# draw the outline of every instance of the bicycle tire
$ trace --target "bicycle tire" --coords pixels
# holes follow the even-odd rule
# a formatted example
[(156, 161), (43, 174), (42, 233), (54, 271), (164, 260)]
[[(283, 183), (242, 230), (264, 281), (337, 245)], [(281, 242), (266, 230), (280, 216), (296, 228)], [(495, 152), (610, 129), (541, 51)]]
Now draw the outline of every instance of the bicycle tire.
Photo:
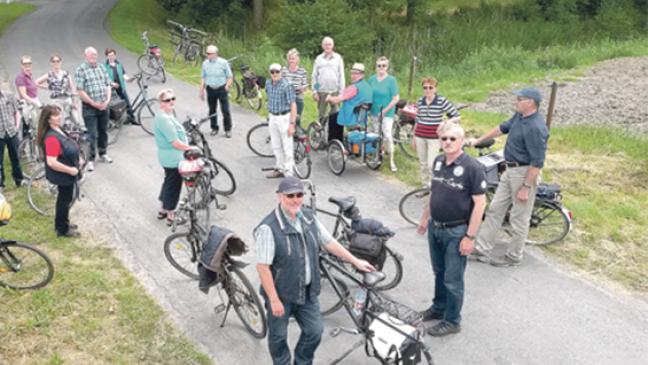
[(237, 103), (240, 102), (241, 96), (241, 88), (239, 83), (238, 83), (235, 78), (233, 81), (233, 87), (235, 91), (234, 98), (234, 99)]
[(571, 226), (570, 220), (566, 213), (559, 204), (549, 201), (539, 200), (534, 206), (530, 220), (530, 227), (526, 242), (533, 245), (548, 245), (563, 240), (565, 236), (569, 233)]
[(191, 203), (194, 208), (194, 213), (198, 224), (203, 228), (204, 232), (208, 232), (210, 224), (210, 203), (212, 199), (211, 194), (211, 188), (209, 178), (208, 176), (203, 176), (197, 183), (197, 185), (192, 193), (192, 199)]
[(419, 188), (404, 195), (399, 202), (399, 212), (404, 219), (411, 224), (417, 226), (419, 223), (421, 215), (425, 207), (429, 202), (429, 198), (430, 188)]
[(122, 129), (124, 118), (126, 115), (125, 113), (123, 117), (118, 120), (109, 120), (108, 127), (107, 125), (108, 145), (110, 145), (115, 144), (119, 138), (120, 133)]
[(344, 172), (346, 161), (345, 150), (343, 144), (338, 140), (332, 140), (329, 144), (327, 150), (327, 163), (330, 169), (334, 174), (339, 176)]
[(185, 61), (191, 62), (194, 66), (198, 66), (200, 63), (201, 59), (200, 54), (201, 56), (201, 46), (195, 43), (191, 43), (189, 46), (185, 55)]
[(314, 121), (308, 126), (306, 130), (311, 148), (311, 149), (316, 151), (324, 149), (325, 144), (326, 146), (325, 138), (322, 125), (318, 121)]
[(28, 202), (31, 208), (39, 214), (41, 215), (48, 216), (52, 215), (54, 211), (54, 205), (58, 192), (57, 187), (49, 182), (45, 177), (45, 168), (43, 167), (38, 170), (30, 177), (27, 188), (27, 192)]
[[(16, 242), (5, 242), (0, 244), (0, 286), (12, 289), (21, 290), (36, 289), (41, 288), (48, 284), (52, 279), (54, 275), (54, 267), (51, 260), (44, 252), (37, 248), (27, 244)], [(35, 271), (40, 274), (34, 276)], [(33, 270), (34, 266), (37, 270)]]
[(274, 157), (268, 123), (264, 122), (252, 127), (248, 132), (246, 136), (246, 141), (249, 148), (253, 152), (259, 156), (264, 157)]
[(227, 196), (232, 194), (235, 192), (237, 185), (234, 176), (232, 172), (225, 164), (214, 158), (210, 158), (210, 160), (214, 166), (215, 172), (215, 176), (211, 180), (211, 184), (212, 190), (216, 193), (220, 195)]
[(412, 140), (414, 137), (414, 123), (403, 123), (397, 122), (394, 126), (393, 133), (394, 143), (398, 144), (399, 147), (405, 156), (412, 159), (417, 157), (416, 151), (412, 149), (411, 144)]
[[(373, 151), (369, 152), (365, 152), (365, 163), (370, 169), (375, 170), (379, 169), (383, 163), (382, 144), (381, 140), (378, 140), (375, 146)], [(369, 147), (368, 144), (365, 144), (365, 151)]]
[(188, 232), (170, 234), (165, 240), (163, 247), (164, 253), (166, 258), (173, 267), (183, 274), (194, 280), (198, 280), (199, 276), (197, 268), (199, 252), (195, 252), (194, 246), (191, 240), (194, 239)]
[(155, 57), (148, 54), (143, 54), (138, 57), (137, 62), (138, 68), (145, 74), (149, 76), (154, 76), (157, 74), (158, 70), (153, 64), (151, 60), (155, 58)]
[(162, 61), (159, 60), (157, 61), (160, 68), (159, 68), (158, 72), (160, 75), (160, 77), (161, 83), (165, 83), (167, 79), (167, 77), (165, 69)]
[(42, 163), (40, 160), (38, 150), (34, 142), (31, 138), (26, 138), (21, 141), (18, 148), (19, 163), (25, 179), (29, 179), (38, 169), (38, 168)]
[(386, 277), (382, 282), (375, 286), (375, 289), (379, 291), (384, 291), (389, 290), (394, 288), (402, 281), (403, 273), (402, 259), (401, 259), (400, 255), (395, 252), (389, 247), (385, 247), (386, 251), (386, 258), (384, 263), (380, 271), (384, 273)]
[(312, 165), (311, 157), (305, 142), (304, 141), (296, 140), (294, 147), (294, 162), (295, 164), (294, 169), (295, 175), (301, 179), (308, 179), (311, 173)]
[(150, 135), (153, 135), (153, 127), (155, 115), (160, 112), (160, 102), (155, 98), (150, 98), (142, 103), (137, 113), (137, 118), (138, 122), (143, 130)]
[[(246, 329), (253, 337), (260, 339), (264, 338), (267, 333), (267, 320), (265, 311), (257, 294), (255, 289), (246, 276), (238, 267), (231, 266), (227, 269), (228, 277), (225, 284), (228, 297), (233, 306), (236, 313)], [(249, 318), (245, 313), (254, 315), (254, 317)]]
[(261, 91), (258, 89), (254, 90), (256, 91), (250, 91), (250, 95), (246, 95), (247, 102), (251, 109), (258, 111), (262, 108), (263, 104), (263, 100)]
[(329, 278), (322, 274), (322, 280), (320, 280), (321, 286), (319, 299), (320, 303), (320, 312), (322, 316), (327, 316), (339, 310), (344, 304), (345, 299), (350, 298), (350, 291), (347, 284), (342, 280), (332, 275), (333, 279), (343, 295), (342, 299), (334, 289)]

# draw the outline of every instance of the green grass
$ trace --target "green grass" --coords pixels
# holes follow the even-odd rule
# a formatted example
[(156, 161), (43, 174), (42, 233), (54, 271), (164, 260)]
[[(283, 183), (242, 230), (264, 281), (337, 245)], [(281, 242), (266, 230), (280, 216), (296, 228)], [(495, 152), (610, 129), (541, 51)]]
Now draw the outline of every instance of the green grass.
[(2, 34), (5, 30), (8, 27), (17, 19), (22, 16), (36, 9), (35, 5), (20, 3), (14, 3), (8, 4), (2, 3), (0, 6), (0, 34)]
[[(562, 184), (565, 205), (573, 211), (575, 219), (574, 230), (562, 244), (551, 246), (546, 249), (561, 260), (600, 277), (614, 280), (629, 288), (643, 292), (648, 291), (648, 246), (644, 239), (648, 234), (648, 210), (641, 208), (642, 202), (648, 201), (648, 161), (648, 140), (644, 137), (632, 136), (619, 129), (580, 126), (554, 128), (551, 132), (547, 164), (543, 172), (544, 180)], [(410, 55), (385, 51), (392, 56), (392, 71), (400, 81), (402, 98), (417, 99), (420, 95), (419, 84), (421, 77), (432, 76), (440, 80), (440, 93), (457, 103), (481, 101), (493, 90), (510, 89), (521, 84), (535, 84), (541, 86), (548, 82), (538, 80), (576, 81), (585, 69), (602, 60), (626, 56), (643, 56), (648, 54), (648, 43), (645, 36), (619, 40), (605, 38), (571, 42), (566, 36), (555, 43), (537, 49), (506, 45), (509, 39), (500, 44), (477, 46), (459, 62), (427, 60), (420, 66), (414, 82), (414, 95), (408, 97), (406, 87)], [(169, 44), (164, 42), (165, 25), (159, 20), (165, 18), (154, 0), (121, 1), (111, 14), (114, 37), (129, 49), (140, 52), (139, 32), (144, 29), (153, 29), (168, 56), (172, 53)], [(268, 64), (283, 59), (283, 52), (261, 35), (249, 37), (246, 42), (219, 35), (217, 44), (226, 58), (241, 53), (257, 72), (263, 72)], [(462, 111), (463, 124), (470, 136), (479, 136), (510, 116), (500, 114)], [(386, 164), (380, 169), (383, 173), (415, 186), (419, 184), (417, 160), (405, 158), (398, 150), (395, 157), (399, 172), (392, 174)], [(512, 38), (524, 36), (524, 32), (515, 31), (517, 25), (499, 24), (503, 19), (487, 20), (484, 26)], [(170, 65), (173, 74), (194, 84), (198, 82), (198, 69), (178, 65)], [(317, 119), (316, 105), (307, 94), (302, 126)], [(468, 5), (469, 0), (461, 3), (444, 1), (435, 5), (433, 11)], [(456, 36), (455, 41), (469, 37), (477, 25)], [(302, 57), (302, 65), (310, 72), (311, 60)], [(147, 16), (140, 16), (137, 9), (148, 8)], [(366, 58), (365, 64), (373, 65), (373, 58)], [(547, 26), (538, 32), (552, 31)], [(540, 38), (547, 34), (531, 35)], [(504, 138), (496, 146), (503, 146)]]

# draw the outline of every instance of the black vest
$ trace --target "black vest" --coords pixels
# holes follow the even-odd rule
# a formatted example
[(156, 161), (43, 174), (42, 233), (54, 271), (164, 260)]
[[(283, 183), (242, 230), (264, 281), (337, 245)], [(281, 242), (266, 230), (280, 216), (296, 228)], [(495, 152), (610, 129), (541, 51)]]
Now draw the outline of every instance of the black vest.
[[(51, 136), (55, 137), (59, 142), (61, 147), (61, 152), (57, 159), (62, 164), (73, 167), (79, 167), (79, 147), (77, 143), (66, 134), (62, 134), (52, 129), (50, 129), (45, 136), (45, 140)], [(76, 180), (76, 176), (73, 176), (66, 173), (55, 171), (45, 162), (46, 176), (47, 180), (55, 185), (69, 186), (74, 184)]]
[[(279, 205), (272, 212), (265, 217), (259, 225), (267, 225), (271, 228), (275, 244), (275, 255), (270, 268), (278, 295), (282, 302), (287, 303), (304, 304), (308, 294), (310, 300), (315, 300), (320, 292), (320, 274), (318, 261), (319, 257), (318, 228), (311, 210), (303, 207), (299, 218), (302, 228), (303, 234), (299, 233), (288, 221), (282, 212)], [(305, 254), (309, 257), (311, 277), (311, 281), (308, 287), (305, 282)], [(267, 298), (265, 293), (261, 287), (261, 294)], [(308, 247), (305, 253), (304, 247)]]

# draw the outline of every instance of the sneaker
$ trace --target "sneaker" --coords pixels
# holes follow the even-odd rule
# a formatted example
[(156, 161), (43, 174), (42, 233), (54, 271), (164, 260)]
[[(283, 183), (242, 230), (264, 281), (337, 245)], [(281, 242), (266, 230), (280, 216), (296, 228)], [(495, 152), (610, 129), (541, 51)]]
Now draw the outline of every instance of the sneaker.
[(215, 136), (217, 135), (219, 131), (216, 129), (212, 129), (210, 133), (211, 136)]
[(86, 166), (86, 170), (89, 172), (94, 171), (94, 165), (93, 161), (88, 161)]
[(475, 248), (472, 253), (468, 257), (469, 260), (477, 261), (480, 262), (485, 263), (489, 263), (492, 261), (491, 260), (490, 256), (483, 253)]
[(80, 237), (80, 233), (78, 231), (71, 229), (69, 229), (68, 232), (64, 233), (57, 232), (57, 237), (67, 237), (71, 238), (76, 237)]
[(520, 262), (522, 261), (514, 259), (507, 255), (504, 255), (499, 257), (493, 258), (489, 261), (492, 266), (499, 267), (509, 267), (518, 266), (522, 263)]
[(226, 131), (225, 134), (226, 138), (231, 138), (232, 136), (232, 135), (231, 131)]
[(100, 161), (109, 164), (113, 162), (112, 158), (106, 154), (104, 154), (100, 156)]
[(432, 336), (437, 337), (445, 336), (451, 334), (460, 333), (461, 329), (460, 325), (454, 325), (446, 321), (442, 321), (427, 330), (427, 334)]
[(443, 319), (444, 315), (445, 314), (441, 313), (435, 312), (430, 309), (426, 309), (426, 310), (420, 313), (423, 317), (422, 321), (427, 322), (425, 321), (439, 320)]
[(392, 163), (390, 166), (391, 171), (393, 172), (397, 172), (398, 170), (395, 164)]

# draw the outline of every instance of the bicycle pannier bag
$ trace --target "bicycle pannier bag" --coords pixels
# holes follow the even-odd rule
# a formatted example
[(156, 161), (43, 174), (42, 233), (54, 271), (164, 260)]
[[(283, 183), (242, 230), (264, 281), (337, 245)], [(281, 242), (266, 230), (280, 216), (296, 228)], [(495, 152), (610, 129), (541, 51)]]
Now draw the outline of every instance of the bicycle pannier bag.
[(127, 108), (127, 104), (125, 100), (118, 98), (113, 98), (110, 103), (109, 108), (109, 118), (116, 121), (121, 119), (126, 112)]
[(373, 349), (373, 354), (366, 348), (367, 354), (378, 358), (384, 362), (388, 362), (389, 364), (406, 365), (417, 364), (421, 362), (421, 355), (422, 349), (419, 341), (419, 333), (416, 328), (392, 316), (385, 312), (381, 314), (371, 322), (369, 327), (370, 335), (370, 345)]
[(355, 256), (366, 260), (379, 270), (381, 270), (386, 258), (385, 239), (381, 237), (362, 233), (354, 232), (351, 236), (351, 241), (349, 247), (349, 251)]

